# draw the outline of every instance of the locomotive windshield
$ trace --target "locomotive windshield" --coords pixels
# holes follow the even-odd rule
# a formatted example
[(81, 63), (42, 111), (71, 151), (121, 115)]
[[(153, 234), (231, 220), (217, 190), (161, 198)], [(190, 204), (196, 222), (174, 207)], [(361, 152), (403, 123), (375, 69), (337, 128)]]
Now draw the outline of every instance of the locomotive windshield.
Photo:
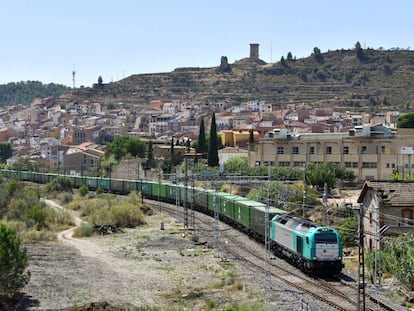
[(334, 234), (316, 234), (315, 237), (315, 242), (317, 243), (321, 243), (336, 244), (337, 242), (337, 236)]

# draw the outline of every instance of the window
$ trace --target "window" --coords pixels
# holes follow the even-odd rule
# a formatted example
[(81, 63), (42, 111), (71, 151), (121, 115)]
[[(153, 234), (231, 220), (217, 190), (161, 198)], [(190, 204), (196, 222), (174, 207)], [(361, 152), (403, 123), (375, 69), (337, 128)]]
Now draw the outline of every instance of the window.
[(362, 164), (362, 168), (377, 168), (377, 162), (363, 162)]
[(344, 146), (343, 149), (343, 154), (349, 154), (349, 147), (348, 146)]
[(282, 167), (289, 167), (290, 166), (290, 162), (286, 161), (281, 161), (280, 163), (279, 161), (279, 166)]
[(284, 154), (284, 147), (277, 147), (277, 154)]
[(413, 218), (413, 211), (410, 209), (404, 209), (402, 212), (402, 218), (414, 219)]
[(293, 165), (295, 167), (305, 167), (305, 162), (295, 161)]
[(358, 168), (358, 162), (345, 162), (344, 164), (346, 168)]
[(318, 243), (336, 244), (337, 242), (337, 236), (334, 234), (329, 233), (327, 234), (316, 234), (315, 237), (315, 242)]
[(295, 146), (293, 146), (292, 149), (292, 154), (299, 154), (299, 147)]
[(361, 154), (367, 153), (367, 147), (365, 146), (361, 146)]
[(328, 154), (332, 154), (332, 147), (331, 146), (327, 146), (325, 150), (327, 151), (324, 153)]
[(313, 146), (309, 147), (309, 154), (315, 154), (315, 148), (316, 147)]

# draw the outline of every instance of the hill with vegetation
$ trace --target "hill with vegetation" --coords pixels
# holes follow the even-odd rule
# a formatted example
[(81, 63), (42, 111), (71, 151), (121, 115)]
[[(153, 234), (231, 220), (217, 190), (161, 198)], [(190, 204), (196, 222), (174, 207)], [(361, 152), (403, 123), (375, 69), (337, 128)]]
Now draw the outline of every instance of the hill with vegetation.
[(71, 89), (66, 86), (52, 83), (44, 84), (38, 81), (29, 81), (23, 82), (13, 82), (6, 84), (0, 85), (0, 107), (4, 107), (9, 105), (18, 104), (29, 105), (35, 98), (42, 97), (59, 97), (62, 93), (67, 92)]
[(169, 73), (137, 74), (116, 82), (95, 84), (92, 88), (78, 88), (68, 96), (73, 99), (92, 99), (107, 102), (118, 102), (122, 101), (137, 102), (158, 99), (191, 101), (205, 103), (224, 101), (235, 104), (245, 101), (258, 99), (273, 103), (286, 104), (311, 104), (321, 106), (328, 106), (338, 110), (344, 109), (376, 111), (381, 109), (407, 111), (412, 107), (414, 99), (414, 51), (400, 49), (386, 50), (362, 49), (357, 43), (354, 49), (330, 51), (322, 54), (318, 48), (314, 48), (312, 55), (301, 59), (295, 59), (290, 52), (277, 63), (267, 64), (259, 59), (244, 58), (229, 65), (223, 70), (221, 66), (206, 68), (178, 68)]
[(102, 78), (90, 88), (82, 87), (74, 89), (52, 83), (45, 85), (39, 82), (31, 81), (0, 85), (0, 106), (23, 103), (28, 105), (35, 97), (50, 96), (60, 97), (65, 101), (95, 100), (106, 103), (127, 102), (137, 103), (156, 99), (189, 101), (207, 104), (224, 101), (236, 105), (242, 102), (252, 100), (261, 100), (282, 105), (303, 103), (318, 106), (330, 107), (337, 111), (345, 110), (360, 111), (398, 110), (403, 112), (411, 110), (414, 104), (414, 51), (399, 49), (386, 50), (380, 49), (362, 49), (358, 42), (353, 49), (329, 51), (323, 54), (316, 46), (309, 57), (297, 59), (290, 52), (275, 63), (266, 63), (260, 59), (244, 58), (233, 63), (207, 68), (196, 67), (178, 68), (171, 72), (148, 74), (135, 74), (116, 82), (103, 83)]

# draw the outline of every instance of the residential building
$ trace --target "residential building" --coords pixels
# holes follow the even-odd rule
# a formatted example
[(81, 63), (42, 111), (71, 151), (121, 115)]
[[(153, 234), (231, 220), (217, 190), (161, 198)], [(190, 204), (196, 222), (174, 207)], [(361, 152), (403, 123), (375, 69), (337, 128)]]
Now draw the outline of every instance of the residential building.
[(376, 181), (367, 181), (363, 187), (357, 202), (362, 204), (363, 208), (364, 245), (365, 249), (372, 250), (378, 250), (382, 249), (384, 245), (382, 241), (386, 237), (408, 232), (414, 232), (414, 182), (410, 181), (406, 182)]
[(414, 166), (411, 162), (411, 156), (414, 145), (414, 129), (400, 129), (398, 133), (382, 125), (372, 125), (368, 126), (357, 126), (345, 133), (306, 133), (294, 134), (286, 129), (276, 129), (267, 133), (266, 138), (259, 139), (249, 153), (249, 166), (265, 165), (291, 167), (305, 167), (306, 163), (312, 162), (317, 163), (326, 163), (330, 162), (342, 165), (354, 172), (358, 180), (389, 180), (393, 173), (397, 171), (404, 177), (414, 171)]

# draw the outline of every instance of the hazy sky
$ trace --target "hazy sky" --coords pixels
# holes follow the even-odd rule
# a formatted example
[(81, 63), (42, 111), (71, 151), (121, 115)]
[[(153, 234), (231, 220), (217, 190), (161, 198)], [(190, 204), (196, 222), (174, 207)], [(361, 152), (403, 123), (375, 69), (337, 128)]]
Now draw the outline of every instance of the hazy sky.
[(414, 0), (300, 0), (294, 1), (282, 0), (228, 0), (120, 0), (116, 1), (98, 0), (0, 0), (0, 84), (19, 81), (36, 80), (45, 83), (52, 82), (72, 86), (72, 71), (76, 72), (75, 86), (91, 86), (101, 75), (104, 82), (116, 81), (133, 74), (163, 72), (168, 72), (178, 67), (210, 67), (219, 65), (221, 56), (227, 56), (229, 63), (249, 56), (249, 43), (259, 43), (259, 57), (268, 63), (278, 61), (289, 52), (298, 58), (310, 56), (315, 46), (322, 51), (353, 48), (358, 40), (365, 47), (390, 49), (395, 47), (414, 50)]

